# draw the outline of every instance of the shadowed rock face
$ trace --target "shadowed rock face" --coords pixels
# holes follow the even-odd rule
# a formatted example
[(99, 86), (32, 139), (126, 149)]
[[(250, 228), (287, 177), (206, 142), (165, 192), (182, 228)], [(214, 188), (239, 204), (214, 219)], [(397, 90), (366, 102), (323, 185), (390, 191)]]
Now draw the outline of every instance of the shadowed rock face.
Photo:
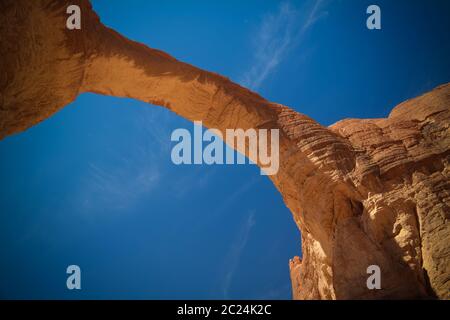
[[(82, 92), (92, 92), (107, 95), (133, 98), (164, 107), (189, 120), (202, 120), (204, 125), (222, 130), (229, 128), (257, 128), (280, 129), (280, 170), (271, 179), (283, 197), (301, 231), (303, 259), (296, 257), (290, 261), (293, 295), (295, 299), (416, 298), (436, 297), (450, 299), (450, 208), (449, 150), (450, 140), (450, 85), (444, 85), (422, 96), (405, 102), (395, 107), (387, 119), (346, 119), (326, 128), (308, 117), (280, 104), (273, 103), (221, 76), (178, 61), (167, 54), (127, 39), (101, 24), (88, 1), (7, 0), (0, 2), (0, 117), (0, 139), (28, 128), (47, 118), (72, 101)], [(66, 30), (66, 7), (71, 4), (79, 4), (82, 12), (82, 30)], [(367, 267), (374, 264), (381, 268), (381, 290), (367, 290)]]

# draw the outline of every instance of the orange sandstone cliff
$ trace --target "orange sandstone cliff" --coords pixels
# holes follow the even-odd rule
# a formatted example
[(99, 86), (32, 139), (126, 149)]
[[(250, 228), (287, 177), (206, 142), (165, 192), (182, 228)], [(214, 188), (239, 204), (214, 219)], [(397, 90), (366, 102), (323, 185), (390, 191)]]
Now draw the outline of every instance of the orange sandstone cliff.
[[(387, 119), (347, 119), (325, 128), (312, 119), (285, 106), (271, 102), (221, 76), (179, 61), (165, 53), (127, 39), (102, 24), (87, 0), (69, 1), (53, 0), (5, 0), (0, 2), (0, 139), (22, 131), (44, 120), (74, 100), (80, 93), (89, 92), (121, 97), (130, 97), (164, 107), (189, 120), (202, 120), (205, 126), (217, 128), (276, 128), (280, 130), (280, 170), (270, 178), (291, 211), (302, 236), (302, 259), (296, 257), (289, 261), (294, 299), (450, 298), (450, 181), (449, 177), (450, 115), (450, 85), (443, 85), (424, 95), (396, 106)], [(79, 4), (82, 14), (82, 30), (66, 29), (66, 7), (71, 4)], [(368, 265), (378, 265), (381, 270), (381, 290), (368, 290), (366, 283)]]

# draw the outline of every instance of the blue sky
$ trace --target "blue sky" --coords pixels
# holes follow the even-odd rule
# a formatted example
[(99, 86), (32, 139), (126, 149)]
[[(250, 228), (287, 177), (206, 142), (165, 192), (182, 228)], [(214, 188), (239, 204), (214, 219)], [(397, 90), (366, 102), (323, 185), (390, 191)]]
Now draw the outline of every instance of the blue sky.
[[(177, 128), (193, 129), (191, 124), (163, 109), (132, 100), (83, 94), (73, 103), (46, 121), (22, 133), (0, 141), (0, 298), (148, 298), (161, 299), (262, 298), (289, 299), (291, 293), (287, 259), (300, 254), (300, 235), (289, 211), (267, 177), (261, 176), (257, 167), (250, 165), (207, 165), (175, 166), (170, 160), (170, 133)], [(224, 75), (257, 91), (269, 100), (287, 105), (327, 125), (348, 117), (385, 117), (395, 105), (450, 80), (450, 43), (448, 39), (450, 5), (449, 1), (288, 1), (98, 1), (92, 3), (103, 22), (130, 38), (167, 52), (179, 59)], [(365, 27), (367, 5), (377, 3), (382, 9), (382, 30), (370, 31)], [(66, 290), (66, 266), (78, 264), (82, 271), (82, 291)]]

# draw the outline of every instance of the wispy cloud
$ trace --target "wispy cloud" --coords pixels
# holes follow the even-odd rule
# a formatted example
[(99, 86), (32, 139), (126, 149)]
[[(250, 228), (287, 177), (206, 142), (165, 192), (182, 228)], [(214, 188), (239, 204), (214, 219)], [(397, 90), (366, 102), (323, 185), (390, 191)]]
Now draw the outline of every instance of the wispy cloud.
[(100, 208), (104, 208), (109, 210), (126, 209), (132, 205), (144, 195), (148, 194), (160, 180), (160, 174), (158, 168), (151, 163), (145, 163), (135, 158), (124, 158), (116, 165), (100, 165), (93, 163), (89, 163), (89, 175), (85, 180), (86, 182), (83, 189), (83, 204), (85, 209)]
[(323, 9), (325, 0), (318, 0), (314, 1), (308, 0), (301, 9), (295, 8), (290, 2), (283, 2), (279, 7), (277, 12), (265, 16), (255, 35), (254, 46), (254, 63), (250, 68), (243, 76), (241, 83), (245, 86), (255, 90), (259, 89), (263, 83), (276, 69), (291, 49), (299, 45), (303, 39), (306, 33), (319, 19), (327, 14)]
[(190, 166), (190, 173), (186, 173), (183, 175), (177, 176), (171, 184), (170, 187), (173, 193), (174, 197), (179, 199), (184, 198), (190, 195), (193, 190), (195, 190), (207, 188), (214, 179), (216, 172), (215, 168), (205, 168), (205, 165), (200, 166)]
[(242, 197), (258, 182), (259, 176), (257, 176), (247, 181), (238, 188), (231, 193), (226, 195), (221, 202), (217, 204), (211, 212), (200, 221), (195, 221), (197, 222), (190, 227), (196, 229), (208, 228), (211, 224), (215, 224), (223, 215), (227, 213), (230, 208)]
[(291, 285), (290, 281), (286, 281), (286, 283), (281, 285), (280, 287), (272, 289), (267, 292), (260, 297), (261, 299), (268, 300), (280, 299), (281, 297), (292, 296)]
[(166, 124), (167, 120), (164, 115), (159, 115), (159, 119), (153, 114), (151, 108), (140, 110), (136, 117), (132, 119), (134, 132), (133, 141), (129, 145), (116, 148), (109, 147), (102, 151), (108, 156), (91, 160), (86, 171), (86, 175), (82, 177), (79, 194), (76, 198), (83, 206), (86, 212), (90, 212), (104, 209), (109, 212), (125, 210), (147, 196), (161, 183), (167, 158), (169, 144), (167, 141), (170, 134), (169, 128)]
[(170, 156), (172, 145), (170, 139), (172, 130), (181, 124), (168, 112), (156, 112), (152, 108), (145, 107), (140, 110), (132, 120), (132, 138), (129, 145), (121, 145), (117, 148), (109, 146), (101, 152), (107, 156), (90, 160), (85, 175), (81, 176), (80, 190), (76, 197), (77, 203), (81, 203), (86, 212), (92, 212), (104, 209), (109, 212), (116, 211), (124, 211), (142, 200), (152, 196), (153, 191), (170, 190), (178, 198), (186, 197), (194, 190), (208, 187), (216, 170), (207, 170), (203, 167), (191, 166), (185, 171), (174, 176), (171, 170), (172, 165)]
[(240, 259), (242, 252), (247, 244), (252, 227), (256, 224), (255, 216), (255, 212), (250, 210), (248, 217), (246, 221), (241, 228), (241, 229), (232, 245), (230, 250), (226, 258), (226, 272), (223, 279), (223, 294), (225, 299), (229, 298), (229, 293), (231, 282), (233, 278), (235, 272), (239, 264)]

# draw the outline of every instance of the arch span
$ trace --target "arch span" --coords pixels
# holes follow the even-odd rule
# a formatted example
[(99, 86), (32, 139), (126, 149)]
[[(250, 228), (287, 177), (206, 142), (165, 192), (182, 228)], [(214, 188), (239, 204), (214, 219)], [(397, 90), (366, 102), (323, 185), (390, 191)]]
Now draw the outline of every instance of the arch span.
[[(72, 101), (82, 92), (133, 98), (164, 107), (191, 121), (201, 120), (206, 126), (222, 130), (233, 129), (263, 128), (280, 130), (280, 168), (277, 174), (270, 177), (301, 230), (303, 259), (293, 258), (290, 263), (294, 298), (311, 299), (449, 297), (449, 253), (450, 229), (448, 224), (450, 199), (449, 156), (450, 135), (448, 130), (450, 85), (444, 85), (427, 94), (397, 106), (386, 119), (343, 120), (328, 128), (322, 126), (312, 119), (285, 106), (271, 102), (221, 76), (179, 61), (167, 54), (130, 40), (103, 25), (87, 0), (69, 1), (41, 0), (37, 1), (7, 0), (0, 3), (1, 28), (1, 79), (0, 138), (20, 132), (45, 119)], [(79, 4), (83, 13), (81, 30), (66, 30), (66, 7), (71, 4)], [(383, 283), (383, 290), (367, 290), (367, 267), (374, 264), (381, 266)]]

